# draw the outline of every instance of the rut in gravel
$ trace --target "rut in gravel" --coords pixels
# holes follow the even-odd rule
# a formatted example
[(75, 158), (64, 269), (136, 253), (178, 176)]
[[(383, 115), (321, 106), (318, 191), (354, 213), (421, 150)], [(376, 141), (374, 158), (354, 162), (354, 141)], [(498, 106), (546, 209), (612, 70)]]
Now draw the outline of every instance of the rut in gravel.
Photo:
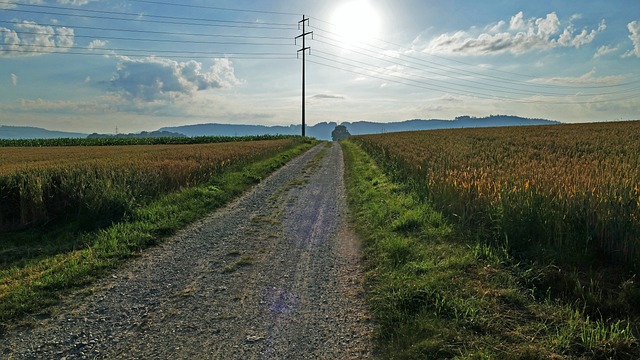
[(347, 224), (342, 153), (339, 144), (319, 145), (287, 165), (265, 180), (242, 198), (147, 252), (82, 294), (71, 295), (47, 318), (34, 321), (32, 325), (9, 330), (0, 341), (1, 357), (18, 359), (63, 358), (193, 358), (216, 359), (359, 359), (371, 357), (371, 324), (365, 303), (358, 241)]

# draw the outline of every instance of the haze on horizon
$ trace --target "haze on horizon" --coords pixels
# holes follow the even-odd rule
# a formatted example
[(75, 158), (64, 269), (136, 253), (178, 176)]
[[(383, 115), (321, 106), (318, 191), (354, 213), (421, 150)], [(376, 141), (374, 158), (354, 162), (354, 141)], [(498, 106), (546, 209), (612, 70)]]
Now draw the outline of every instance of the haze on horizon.
[(307, 56), (307, 124), (364, 120), (390, 122), (419, 118), (451, 119), (461, 115), (482, 116), (501, 114), (575, 122), (640, 119), (640, 9), (636, 0), (615, 0), (604, 2), (511, 1), (435, 0), (383, 0), (275, 1), (223, 0), (219, 1), (191, 0), (176, 4), (163, 0), (0, 0), (0, 125), (31, 126), (74, 132), (136, 132), (189, 124), (210, 123), (285, 125), (300, 123), (301, 61), (296, 54), (302, 43), (294, 43), (303, 14), (309, 18), (311, 54)]

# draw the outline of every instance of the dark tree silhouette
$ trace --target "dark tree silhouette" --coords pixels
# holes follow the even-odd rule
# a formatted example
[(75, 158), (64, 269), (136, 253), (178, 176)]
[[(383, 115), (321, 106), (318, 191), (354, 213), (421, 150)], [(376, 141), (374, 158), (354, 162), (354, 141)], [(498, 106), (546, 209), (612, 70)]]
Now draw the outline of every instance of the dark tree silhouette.
[(333, 141), (337, 141), (345, 139), (350, 136), (350, 134), (345, 125), (337, 125), (331, 134), (332, 138)]

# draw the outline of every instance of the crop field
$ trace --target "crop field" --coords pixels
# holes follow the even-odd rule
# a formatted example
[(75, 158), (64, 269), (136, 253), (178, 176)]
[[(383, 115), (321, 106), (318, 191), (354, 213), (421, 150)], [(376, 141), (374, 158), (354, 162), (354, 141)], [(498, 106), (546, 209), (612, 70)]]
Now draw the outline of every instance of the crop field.
[(136, 254), (233, 199), (289, 160), (312, 146), (315, 142), (298, 137), (276, 137), (269, 140), (259, 138), (254, 141), (232, 141), (205, 143), (211, 139), (198, 139), (195, 144), (119, 145), (108, 142), (93, 147), (79, 141), (65, 147), (55, 141), (42, 146), (4, 146), (0, 158), (0, 330), (5, 322), (14, 322), (38, 311), (44, 311), (70, 290), (91, 282)]
[(433, 131), (361, 136), (354, 138), (367, 151), (391, 165), (397, 173), (412, 181), (426, 198), (447, 214), (484, 233), (487, 239), (501, 242), (513, 249), (556, 261), (598, 264), (616, 264), (638, 272), (640, 266), (640, 122), (627, 122), (513, 128), (469, 129)]
[(203, 144), (247, 141), (268, 140), (289, 139), (295, 137), (290, 135), (250, 135), (233, 137), (229, 136), (206, 136), (184, 137), (143, 137), (139, 138), (133, 137), (79, 138), (30, 139), (0, 139), (0, 147), (40, 147), (45, 146), (49, 147), (56, 146), (107, 146), (130, 145), (169, 145), (192, 144)]
[(368, 297), (377, 328), (376, 343), (383, 358), (538, 359), (638, 359), (640, 355), (640, 285), (638, 281), (640, 254), (640, 122), (611, 123), (530, 127), (444, 130), (353, 136), (344, 142), (349, 200), (357, 231), (362, 240)]
[(201, 184), (230, 165), (238, 165), (267, 156), (296, 144), (299, 140), (289, 139), (202, 144), (172, 145), (20, 147), (3, 147), (0, 165), (0, 232), (31, 227), (58, 220), (68, 221), (70, 217), (86, 222), (108, 222), (122, 216), (133, 207), (142, 202), (181, 188)]

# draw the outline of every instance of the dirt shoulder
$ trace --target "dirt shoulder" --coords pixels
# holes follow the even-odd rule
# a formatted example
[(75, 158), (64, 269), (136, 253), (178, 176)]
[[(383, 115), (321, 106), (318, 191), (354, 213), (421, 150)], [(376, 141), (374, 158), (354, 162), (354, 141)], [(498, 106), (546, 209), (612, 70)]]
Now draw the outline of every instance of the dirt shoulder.
[(9, 329), (1, 341), (0, 350), (3, 358), (28, 359), (55, 358), (135, 358), (283, 359), (315, 358), (336, 359), (371, 357), (371, 324), (365, 303), (358, 241), (348, 224), (343, 176), (342, 152), (338, 144), (327, 146), (319, 145), (272, 175), (236, 202), (218, 211), (159, 246), (150, 250), (108, 278), (98, 282), (88, 291), (71, 296), (48, 317), (35, 321), (32, 326)]

